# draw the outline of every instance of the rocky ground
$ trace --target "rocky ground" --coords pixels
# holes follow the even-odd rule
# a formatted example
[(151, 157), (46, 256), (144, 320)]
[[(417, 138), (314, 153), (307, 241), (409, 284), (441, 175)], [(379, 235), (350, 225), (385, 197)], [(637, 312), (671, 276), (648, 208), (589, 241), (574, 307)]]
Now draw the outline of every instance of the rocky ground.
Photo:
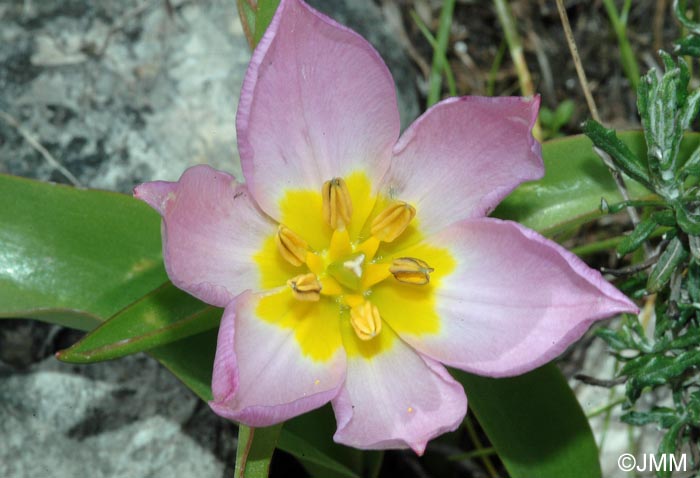
[[(236, 148), (235, 113), (240, 85), (250, 56), (233, 0), (125, 0), (118, 2), (81, 0), (0, 0), (0, 172), (127, 193), (138, 183), (154, 179), (175, 180), (186, 167), (204, 162), (239, 175), (240, 169)], [(235, 429), (212, 413), (164, 369), (143, 355), (85, 367), (58, 363), (52, 353), (74, 342), (81, 334), (49, 325), (18, 320), (2, 320), (0, 330), (0, 477), (18, 478), (84, 476), (105, 477), (230, 476), (235, 446)], [(409, 18), (412, 9), (433, 29), (437, 23), (436, 1), (315, 0), (311, 3), (363, 34), (379, 49), (396, 78), (404, 127), (419, 114), (426, 89), (425, 65), (430, 63), (430, 48)], [(575, 99), (576, 109), (564, 132), (576, 132), (576, 124), (587, 115), (552, 2), (511, 1), (517, 17), (525, 20), (525, 52), (544, 105), (553, 108), (566, 98)], [(635, 126), (634, 101), (616, 56), (613, 37), (599, 2), (571, 1), (566, 1), (602, 114), (607, 122), (624, 127)], [(448, 56), (461, 94), (484, 94), (488, 85), (488, 74), (503, 37), (488, 2), (458, 1)], [(648, 20), (656, 17), (655, 2), (637, 2), (630, 22), (639, 27), (629, 35), (638, 51), (651, 51), (653, 43), (667, 44), (676, 30), (669, 18), (655, 31)], [(602, 457), (607, 476), (615, 476), (617, 455), (630, 450), (627, 429), (600, 417), (593, 421), (599, 441), (606, 437)], [(612, 372), (601, 344), (589, 340), (566, 356), (563, 367), (568, 376), (583, 369), (601, 377)], [(585, 409), (591, 411), (610, 401), (609, 392), (572, 382)], [(495, 94), (517, 94), (515, 71), (506, 56), (494, 83)], [(413, 476), (428, 476), (412, 458), (399, 454), (388, 460)], [(276, 467), (277, 476), (290, 476), (290, 460)], [(652, 55), (639, 54), (644, 69), (657, 63)], [(642, 449), (653, 451), (655, 437), (647, 436)]]

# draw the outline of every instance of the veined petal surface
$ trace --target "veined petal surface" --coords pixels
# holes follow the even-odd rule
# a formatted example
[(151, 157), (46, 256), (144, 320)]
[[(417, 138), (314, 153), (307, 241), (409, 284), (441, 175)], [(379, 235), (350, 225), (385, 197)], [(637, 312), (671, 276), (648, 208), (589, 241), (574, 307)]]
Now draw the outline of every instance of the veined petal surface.
[[(219, 331), (212, 383), (213, 401), (209, 404), (217, 414), (253, 427), (270, 426), (324, 405), (337, 395), (345, 375), (345, 354), (341, 346), (333, 356), (323, 360), (316, 360), (305, 355), (293, 328), (282, 327), (259, 317), (258, 306), (264, 295), (245, 292), (231, 303), (225, 310)], [(311, 320), (328, 320), (330, 317), (319, 316), (315, 318), (305, 317)]]
[(259, 287), (260, 281), (258, 269), (252, 258), (262, 246), (266, 238), (274, 233), (276, 225), (258, 209), (245, 186), (237, 183), (232, 176), (204, 165), (193, 167), (185, 171), (178, 182), (166, 182), (160, 181), (142, 184), (136, 187), (134, 194), (136, 198), (144, 200), (162, 215), (163, 251), (166, 269), (171, 280), (176, 286), (213, 305), (223, 307), (244, 290)]
[(251, 192), (262, 209), (276, 219), (280, 219), (279, 200), (289, 189), (319, 191), (324, 181), (360, 170), (379, 180), (388, 169), (392, 148), (398, 137), (400, 126), (394, 83), (388, 69), (372, 46), (356, 33), (317, 12), (298, 0), (282, 0), (268, 29), (254, 53), (244, 81), (237, 117), (238, 142), (243, 172)]
[(375, 349), (371, 344), (363, 343), (349, 330), (344, 335), (344, 342), (348, 351), (347, 377), (339, 394), (332, 402), (338, 426), (334, 441), (360, 449), (412, 448), (417, 454), (422, 454), (429, 440), (458, 427), (466, 414), (467, 400), (462, 386), (453, 379), (441, 364), (420, 355), (399, 339), (391, 336), (395, 333), (386, 327), (376, 339), (386, 341)]
[[(456, 267), (450, 275), (442, 278), (434, 293), (434, 307), (439, 323), (431, 332), (415, 333), (411, 322), (422, 318), (395, 314), (387, 307), (384, 317), (403, 339), (420, 352), (438, 361), (476, 374), (496, 377), (522, 374), (552, 360), (583, 335), (593, 322), (624, 312), (636, 313), (637, 307), (598, 273), (564, 248), (532, 231), (513, 222), (484, 218), (462, 221), (426, 239), (432, 246), (448, 248), (455, 259)], [(410, 248), (401, 253), (411, 256)], [(409, 303), (402, 310), (412, 308)]]
[(540, 144), (532, 137), (531, 130), (536, 119), (539, 106), (539, 97), (532, 99), (509, 97), (501, 98), (461, 97), (447, 99), (430, 108), (405, 131), (395, 148), (390, 170), (381, 189), (384, 195), (411, 203), (417, 209), (417, 220), (424, 234), (434, 233), (459, 220), (487, 215), (509, 193), (521, 182), (541, 178), (544, 173)]

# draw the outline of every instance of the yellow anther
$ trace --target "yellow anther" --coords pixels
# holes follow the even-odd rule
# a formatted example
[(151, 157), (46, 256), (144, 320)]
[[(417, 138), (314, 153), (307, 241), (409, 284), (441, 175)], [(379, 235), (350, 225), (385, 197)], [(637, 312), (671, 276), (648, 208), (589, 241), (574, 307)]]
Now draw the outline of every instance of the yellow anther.
[(295, 277), (287, 281), (287, 283), (292, 290), (294, 297), (298, 300), (311, 302), (319, 300), (322, 286), (314, 273), (307, 273)]
[(373, 220), (371, 228), (371, 234), (383, 242), (391, 242), (401, 235), (415, 216), (416, 212), (414, 207), (402, 201), (395, 201), (383, 211)]
[(345, 181), (341, 178), (336, 178), (327, 181), (323, 184), (322, 191), (323, 202), (322, 211), (324, 219), (333, 229), (344, 229), (350, 222), (352, 214), (352, 203), (350, 193)]
[(394, 260), (389, 268), (389, 270), (399, 282), (418, 285), (425, 285), (429, 283), (430, 279), (430, 273), (434, 271), (427, 263), (419, 259), (408, 257), (403, 257)]
[(308, 244), (300, 236), (290, 229), (282, 225), (280, 225), (275, 239), (280, 253), (283, 258), (294, 266), (300, 266), (306, 262)]
[(382, 323), (378, 308), (369, 301), (365, 302), (352, 308), (350, 312), (350, 322), (355, 332), (360, 339), (366, 341), (372, 339), (381, 332)]

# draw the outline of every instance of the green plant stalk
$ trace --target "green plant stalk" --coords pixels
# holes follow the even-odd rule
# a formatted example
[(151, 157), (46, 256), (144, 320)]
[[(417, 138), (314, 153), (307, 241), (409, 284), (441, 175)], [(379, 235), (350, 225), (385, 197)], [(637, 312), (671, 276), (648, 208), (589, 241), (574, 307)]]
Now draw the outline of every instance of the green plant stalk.
[(429, 88), (427, 100), (427, 107), (430, 107), (439, 101), (440, 97), (442, 82), (442, 78), (443, 62), (446, 57), (446, 53), (450, 30), (452, 22), (455, 0), (445, 0), (442, 7), (439, 24), (433, 56), (432, 66), (430, 75)]
[[(613, 249), (624, 240), (626, 236), (617, 236), (611, 238), (589, 243), (576, 247), (570, 249), (570, 251), (580, 257), (584, 257), (602, 251)], [(659, 237), (668, 232), (669, 228), (661, 227), (649, 236), (649, 239)]]
[(605, 405), (593, 410), (586, 415), (588, 419), (590, 419), (602, 414), (625, 402), (627, 398), (621, 397)]
[(614, 4), (613, 0), (603, 0), (603, 3), (614, 31), (617, 38), (618, 44), (620, 51), (622, 66), (626, 76), (635, 92), (637, 91), (640, 79), (640, 70), (627, 36), (627, 18), (631, 5), (631, 0), (625, 0), (621, 14), (619, 14)]
[(260, 428), (253, 428), (243, 425), (239, 425), (238, 436), (238, 443), (236, 455), (235, 469), (234, 478), (267, 478), (270, 464), (277, 442), (279, 435), (283, 425), (279, 424), (270, 427)]
[[(434, 52), (438, 52), (437, 47), (438, 49), (437, 41), (427, 26), (420, 17), (413, 9), (410, 12), (411, 17), (423, 35), (432, 47)], [(447, 81), (450, 96), (457, 96), (457, 92), (455, 78), (444, 51), (442, 51), (443, 56), (441, 60), (444, 66), (444, 74)]]
[(451, 461), (466, 461), (485, 456), (497, 455), (497, 451), (492, 447), (488, 447), (470, 451), (468, 452), (451, 455), (447, 458)]
[(489, 72), (488, 76), (486, 92), (486, 96), (493, 96), (495, 93), (495, 87), (496, 77), (502, 63), (503, 58), (504, 58), (507, 45), (505, 41), (502, 41), (499, 47)]
[[(506, 42), (517, 73), (521, 92), (523, 96), (535, 96), (535, 91), (533, 82), (524, 56), (521, 38), (518, 33), (515, 21), (507, 0), (493, 0), (498, 19), (504, 31)], [(533, 135), (540, 140), (542, 139), (542, 134), (538, 119), (533, 127)]]
[(469, 416), (464, 419), (464, 424), (470, 438), (475, 447), (477, 452), (481, 452), (479, 456), (490, 477), (493, 478), (497, 478), (498, 474), (490, 458), (489, 454), (482, 452), (486, 450), (478, 436)]

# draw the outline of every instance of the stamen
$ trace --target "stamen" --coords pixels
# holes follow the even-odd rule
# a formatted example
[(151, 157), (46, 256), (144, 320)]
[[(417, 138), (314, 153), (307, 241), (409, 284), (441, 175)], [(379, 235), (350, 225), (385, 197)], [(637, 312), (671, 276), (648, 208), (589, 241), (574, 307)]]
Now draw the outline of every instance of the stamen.
[(372, 339), (381, 332), (382, 323), (378, 308), (369, 301), (365, 302), (352, 308), (350, 312), (350, 322), (355, 332), (360, 339), (366, 341)]
[(324, 183), (322, 188), (323, 206), (323, 216), (325, 221), (334, 229), (344, 229), (350, 222), (352, 214), (352, 203), (350, 193), (345, 181), (341, 178), (335, 178)]
[(319, 301), (322, 287), (315, 274), (311, 273), (307, 273), (295, 277), (287, 281), (287, 284), (291, 287), (294, 296), (297, 300), (313, 302), (314, 301)]
[(295, 266), (300, 266), (306, 262), (308, 248), (308, 244), (300, 236), (290, 229), (282, 225), (280, 225), (275, 239), (281, 256), (288, 262)]
[(391, 242), (401, 235), (415, 216), (416, 212), (415, 208), (407, 203), (400, 201), (396, 201), (389, 206), (383, 211), (373, 220), (371, 228), (371, 234), (383, 242)]
[(427, 263), (419, 259), (408, 257), (403, 257), (394, 260), (390, 266), (389, 270), (399, 282), (417, 285), (425, 285), (429, 283), (430, 279), (430, 273), (434, 271)]

